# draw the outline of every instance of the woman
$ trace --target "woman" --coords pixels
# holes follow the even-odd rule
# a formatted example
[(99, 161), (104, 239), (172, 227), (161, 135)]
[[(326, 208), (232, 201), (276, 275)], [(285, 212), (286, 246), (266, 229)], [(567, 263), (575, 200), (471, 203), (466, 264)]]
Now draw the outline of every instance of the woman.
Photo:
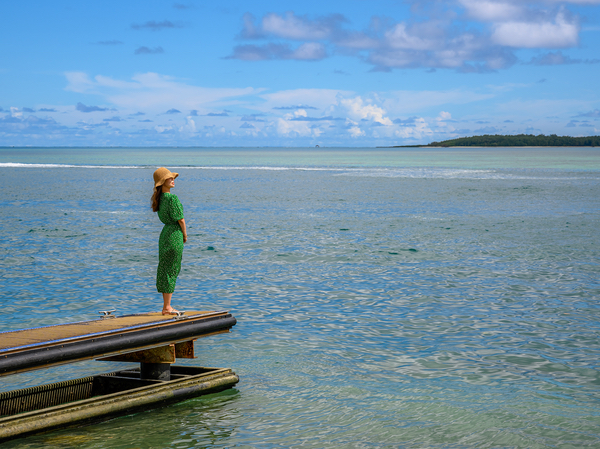
[(178, 177), (178, 173), (173, 173), (161, 166), (154, 173), (155, 188), (152, 198), (152, 210), (158, 213), (158, 217), (164, 224), (159, 240), (159, 262), (156, 281), (157, 291), (163, 294), (163, 303), (162, 315), (176, 314), (177, 310), (171, 306), (171, 299), (174, 291), (177, 278), (181, 268), (183, 245), (187, 240), (187, 234), (182, 205), (176, 195), (169, 193), (174, 186), (174, 180)]

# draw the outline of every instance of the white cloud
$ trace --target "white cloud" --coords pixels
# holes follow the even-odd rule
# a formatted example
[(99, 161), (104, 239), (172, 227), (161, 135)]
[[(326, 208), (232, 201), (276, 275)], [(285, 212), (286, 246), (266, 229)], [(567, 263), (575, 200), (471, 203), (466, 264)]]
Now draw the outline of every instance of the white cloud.
[(142, 87), (140, 83), (133, 82), (127, 81), (116, 80), (112, 78), (101, 75), (98, 75), (94, 77), (95, 82), (100, 86), (118, 89), (137, 89)]
[(187, 116), (189, 117), (186, 117), (186, 124), (181, 127), (180, 128), (179, 132), (195, 133), (197, 130), (196, 124), (194, 120), (193, 120), (191, 116)]
[(238, 59), (246, 61), (279, 60), (277, 59), (308, 60), (319, 60), (328, 56), (325, 46), (321, 43), (309, 42), (301, 45), (297, 48), (293, 50), (289, 44), (270, 43), (263, 45), (241, 45), (234, 47), (233, 52), (225, 59)]
[(571, 3), (585, 5), (600, 5), (600, 0), (547, 0), (547, 1), (555, 3)]
[(435, 33), (438, 36), (424, 35), (420, 36), (416, 33), (408, 31), (406, 24), (402, 23), (396, 25), (389, 31), (385, 33), (386, 40), (390, 48), (397, 49), (420, 50), (435, 50), (440, 48), (440, 35), (439, 31)]
[(336, 39), (335, 44), (341, 47), (353, 50), (369, 50), (381, 47), (381, 42), (377, 39), (360, 32), (348, 32), (342, 34)]
[(302, 109), (297, 109), (299, 110), (294, 111), (293, 116), (296, 117), (307, 117), (307, 114), (306, 110)]
[(433, 132), (423, 117), (419, 117), (414, 119), (414, 123), (409, 127), (402, 127), (395, 130), (394, 136), (398, 138), (409, 139), (421, 140), (427, 136), (433, 135)]
[(264, 112), (270, 111), (274, 108), (283, 107), (287, 107), (293, 105), (303, 105), (307, 104), (320, 109), (324, 109), (337, 102), (338, 95), (343, 96), (352, 95), (353, 92), (330, 89), (294, 89), (290, 90), (286, 90), (260, 95), (260, 97), (267, 101), (263, 104), (259, 105), (255, 108)]
[(480, 0), (459, 0), (459, 3), (464, 6), (469, 16), (479, 20), (485, 21), (496, 22), (507, 20), (513, 20), (522, 16), (525, 12), (522, 6), (506, 1)]
[(348, 130), (348, 132), (352, 138), (357, 138), (365, 135), (365, 132), (362, 130), (356, 125), (355, 126), (351, 126)]
[(307, 122), (297, 121), (289, 121), (283, 118), (276, 119), (276, 130), (279, 135), (286, 136), (294, 137), (299, 136), (308, 136), (312, 135), (312, 131), (310, 127)]
[(299, 40), (319, 40), (324, 39), (330, 36), (332, 32), (332, 24), (330, 20), (322, 19), (311, 21), (304, 17), (297, 16), (292, 12), (288, 12), (284, 17), (274, 13), (268, 14), (262, 19), (262, 32), (272, 34), (278, 37)]
[(355, 98), (341, 99), (339, 100), (339, 104), (345, 111), (348, 117), (355, 120), (367, 119), (387, 126), (392, 125), (392, 121), (387, 117), (385, 117), (386, 112), (380, 107), (369, 102), (365, 102), (361, 97), (353, 97)]
[(570, 116), (576, 115), (578, 111), (592, 109), (596, 103), (592, 97), (588, 99), (534, 99), (526, 101), (524, 100), (513, 100), (498, 104), (496, 107), (497, 112), (514, 116), (527, 117), (545, 117), (551, 115), (560, 116), (567, 114)]
[[(257, 22), (249, 13), (244, 16), (244, 28), (240, 36), (247, 39), (277, 39), (262, 45), (237, 45), (230, 58), (250, 61), (288, 59), (311, 61), (320, 60), (336, 54), (353, 55), (374, 66), (373, 71), (389, 71), (395, 68), (443, 68), (466, 72), (490, 72), (508, 68), (518, 61), (513, 49), (538, 48), (563, 48), (577, 46), (579, 39), (580, 28), (577, 17), (568, 11), (566, 5), (571, 4), (589, 5), (600, 4), (600, 0), (458, 0), (446, 3), (447, 7), (426, 20), (410, 17), (402, 22), (376, 17), (371, 18), (371, 26), (361, 31), (344, 28), (349, 22), (341, 15), (311, 18), (290, 12), (283, 14), (269, 13)], [(296, 48), (283, 40), (306, 41)], [(413, 2), (428, 4), (429, 0)]]
[(172, 125), (158, 125), (154, 126), (154, 129), (157, 133), (162, 134), (166, 133), (171, 132), (174, 130), (174, 126)]
[[(280, 59), (313, 60), (320, 60), (329, 56), (325, 44), (314, 40), (325, 39), (340, 52), (366, 53), (364, 59), (375, 66), (377, 70), (388, 70), (392, 68), (414, 68), (418, 67), (449, 68), (465, 71), (487, 71), (505, 68), (513, 64), (516, 58), (508, 51), (498, 51), (489, 41), (489, 36), (480, 32), (462, 31), (449, 20), (432, 20), (409, 24), (403, 22), (394, 24), (382, 21), (378, 31), (374, 28), (365, 32), (343, 30), (340, 25), (344, 20), (331, 19), (326, 23), (322, 19), (311, 21), (305, 18), (300, 18), (290, 13), (285, 17), (270, 14), (264, 17), (262, 28), (258, 32), (256, 27), (247, 25), (242, 35), (257, 37), (275, 36), (279, 38), (308, 41), (294, 51), (288, 43), (272, 42), (262, 45), (242, 45), (236, 46), (230, 58), (252, 61)], [(263, 23), (270, 23), (269, 27), (265, 27)]]
[(290, 57), (290, 59), (303, 60), (319, 60), (325, 58), (327, 55), (327, 53), (324, 45), (320, 43), (308, 42), (310, 43), (305, 43), (295, 50)]
[(91, 80), (87, 74), (82, 72), (66, 72), (65, 77), (67, 78), (68, 84), (65, 90), (71, 91), (79, 93), (86, 93), (91, 91), (96, 86), (95, 82)]
[(518, 48), (560, 48), (576, 46), (578, 44), (579, 26), (576, 22), (568, 20), (562, 12), (557, 14), (554, 23), (548, 22), (523, 22), (517, 21), (500, 23), (496, 25), (495, 29), (491, 37), (492, 41), (500, 45)]
[(452, 89), (454, 90), (426, 91), (396, 91), (388, 92), (381, 105), (392, 115), (400, 115), (413, 114), (417, 112), (424, 111), (450, 104), (457, 104), (459, 105), (472, 103), (493, 98), (497, 94), (489, 92), (478, 92), (465, 89)]
[[(291, 145), (309, 143), (317, 138), (320, 145), (377, 145), (398, 144), (442, 139), (453, 134), (481, 127), (469, 114), (480, 114), (484, 106), (476, 102), (493, 99), (489, 126), (500, 126), (508, 118), (518, 121), (521, 116), (539, 117), (554, 109), (556, 115), (575, 114), (596, 108), (592, 101), (569, 105), (559, 103), (542, 105), (526, 101), (516, 104), (498, 103), (498, 99), (522, 97), (508, 94), (511, 90), (522, 89), (527, 85), (509, 85), (425, 91), (387, 91), (363, 93), (333, 89), (298, 89), (266, 92), (260, 89), (209, 89), (191, 85), (186, 81), (154, 73), (141, 74), (125, 79), (114, 78), (103, 75), (90, 76), (81, 72), (67, 73), (68, 87), (73, 92), (98, 96), (97, 100), (82, 100), (87, 104), (99, 104), (108, 110), (80, 115), (72, 105), (58, 110), (65, 113), (52, 116), (61, 122), (27, 122), (13, 117), (6, 111), (4, 128), (14, 133), (18, 127), (27, 126), (41, 135), (68, 137), (69, 133), (80, 133), (87, 142), (106, 142), (110, 143), (147, 142), (177, 144), (194, 144), (198, 137), (212, 136), (215, 140), (205, 141), (210, 145)], [(436, 32), (405, 26), (404, 31), (434, 40)], [(117, 124), (106, 120), (117, 115), (123, 119)], [(142, 113), (147, 121), (142, 122), (132, 115)], [(164, 114), (171, 109), (181, 110), (181, 114)], [(129, 140), (117, 140), (116, 131)], [(20, 114), (20, 108), (13, 108), (12, 114)], [(79, 124), (83, 115), (88, 122)], [(220, 112), (227, 108), (227, 117)], [(459, 131), (453, 128), (461, 123)], [(118, 107), (118, 112), (109, 110)], [(252, 125), (244, 124), (249, 119)]]
[(437, 119), (437, 121), (442, 121), (449, 120), (451, 119), (451, 115), (450, 113), (445, 111), (441, 111)]
[(560, 50), (555, 52), (550, 52), (536, 56), (532, 57), (529, 63), (536, 65), (564, 65), (568, 64), (591, 63), (596, 63), (600, 62), (599, 60), (587, 60), (575, 59), (563, 54)]
[(171, 77), (150, 72), (133, 76), (131, 81), (123, 81), (100, 75), (92, 79), (87, 74), (79, 72), (67, 72), (66, 75), (68, 83), (66, 90), (82, 93), (89, 93), (101, 96), (120, 109), (133, 110), (141, 110), (155, 112), (173, 109), (193, 109), (200, 110), (213, 107), (220, 102), (258, 93), (265, 89), (247, 88), (205, 88), (186, 84)]

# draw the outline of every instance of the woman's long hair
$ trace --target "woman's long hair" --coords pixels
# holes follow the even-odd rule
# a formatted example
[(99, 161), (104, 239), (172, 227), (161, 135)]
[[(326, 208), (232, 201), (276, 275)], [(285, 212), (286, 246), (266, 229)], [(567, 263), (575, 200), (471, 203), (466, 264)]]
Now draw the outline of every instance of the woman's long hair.
[(155, 188), (151, 200), (151, 205), (153, 212), (158, 212), (160, 205), (160, 200), (162, 192), (162, 185)]

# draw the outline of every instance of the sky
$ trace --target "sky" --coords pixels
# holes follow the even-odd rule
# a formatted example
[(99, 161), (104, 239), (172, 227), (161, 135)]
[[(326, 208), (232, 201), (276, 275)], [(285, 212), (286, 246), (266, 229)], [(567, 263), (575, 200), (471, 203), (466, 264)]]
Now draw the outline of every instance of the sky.
[(600, 134), (600, 0), (343, 0), (290, 2), (282, 0), (227, 1), (77, 0), (0, 0), (0, 146), (134, 146), (365, 147), (422, 144), (459, 137), (488, 134), (551, 134), (577, 136)]

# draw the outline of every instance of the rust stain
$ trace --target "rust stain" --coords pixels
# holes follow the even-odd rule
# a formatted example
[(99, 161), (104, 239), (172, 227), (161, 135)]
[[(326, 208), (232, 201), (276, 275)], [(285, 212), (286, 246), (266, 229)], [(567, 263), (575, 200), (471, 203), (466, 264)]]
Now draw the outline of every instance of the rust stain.
[[(96, 360), (103, 361), (130, 362), (153, 363), (175, 363), (176, 359), (176, 344), (170, 344), (154, 348), (108, 357), (98, 359)], [(193, 351), (193, 341), (192, 344), (192, 353)]]
[(176, 357), (182, 358), (195, 359), (194, 352), (194, 340), (190, 340), (175, 344), (175, 353)]

